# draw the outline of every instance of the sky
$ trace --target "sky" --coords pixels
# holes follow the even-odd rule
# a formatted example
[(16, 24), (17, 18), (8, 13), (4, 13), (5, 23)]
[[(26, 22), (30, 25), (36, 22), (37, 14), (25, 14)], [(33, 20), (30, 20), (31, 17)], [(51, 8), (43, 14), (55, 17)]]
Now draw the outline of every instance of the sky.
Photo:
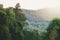
[(3, 4), (5, 8), (6, 7), (10, 7), (9, 6), (13, 7), (17, 4), (15, 3), (20, 3), (22, 9), (30, 9), (35, 10), (45, 8), (51, 8), (52, 6), (52, 8), (56, 7), (60, 7), (60, 0), (0, 0), (0, 4)]

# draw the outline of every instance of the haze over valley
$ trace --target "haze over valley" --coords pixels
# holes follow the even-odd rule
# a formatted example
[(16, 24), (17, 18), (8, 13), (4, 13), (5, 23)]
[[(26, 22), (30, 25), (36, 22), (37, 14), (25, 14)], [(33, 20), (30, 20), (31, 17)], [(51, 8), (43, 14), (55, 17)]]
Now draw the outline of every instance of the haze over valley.
[[(37, 27), (41, 30), (45, 30), (48, 26), (51, 19), (52, 20), (54, 18), (60, 17), (60, 10), (59, 12), (60, 8), (43, 8), (45, 9), (34, 10), (22, 9), (23, 13), (25, 13), (26, 16), (29, 23), (33, 26), (35, 26), (32, 28), (36, 27)], [(31, 29), (31, 26), (30, 27)], [(38, 28), (36, 28), (36, 29), (37, 29)]]

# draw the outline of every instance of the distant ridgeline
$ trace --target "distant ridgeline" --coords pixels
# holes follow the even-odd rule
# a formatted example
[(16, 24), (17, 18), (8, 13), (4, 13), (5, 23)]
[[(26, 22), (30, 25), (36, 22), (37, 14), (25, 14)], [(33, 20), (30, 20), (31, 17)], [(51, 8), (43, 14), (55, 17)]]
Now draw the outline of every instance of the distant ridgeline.
[[(22, 9), (23, 13), (25, 13), (26, 17), (27, 17), (27, 21), (29, 24), (29, 28), (27, 29), (31, 28), (32, 31), (34, 29), (41, 31), (39, 30), (46, 30), (48, 26), (50, 21), (42, 18), (42, 17), (37, 16), (36, 14), (40, 14), (39, 13), (35, 11), (37, 10), (32, 10)], [(32, 26), (33, 27), (31, 27), (31, 26)]]

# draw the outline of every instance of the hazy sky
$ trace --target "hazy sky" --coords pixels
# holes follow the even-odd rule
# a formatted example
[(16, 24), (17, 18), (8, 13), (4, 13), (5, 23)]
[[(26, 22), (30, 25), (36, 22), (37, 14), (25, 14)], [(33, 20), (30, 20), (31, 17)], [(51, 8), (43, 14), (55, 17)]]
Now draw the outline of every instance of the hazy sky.
[(9, 7), (10, 6), (14, 7), (16, 3), (20, 3), (21, 7), (21, 8), (26, 9), (31, 9), (35, 10), (36, 9), (49, 8), (54, 7), (52, 8), (57, 7), (59, 6), (60, 8), (60, 0), (0, 0), (0, 3), (5, 5), (3, 6), (5, 7)]

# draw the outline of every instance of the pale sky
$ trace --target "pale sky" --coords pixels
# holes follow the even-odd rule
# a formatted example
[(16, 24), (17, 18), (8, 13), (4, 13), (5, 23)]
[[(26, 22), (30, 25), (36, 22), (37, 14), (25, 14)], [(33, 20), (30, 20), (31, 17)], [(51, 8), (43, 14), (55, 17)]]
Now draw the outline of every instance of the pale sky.
[(22, 9), (30, 9), (35, 10), (45, 8), (49, 8), (54, 7), (52, 8), (56, 7), (60, 7), (60, 0), (0, 0), (0, 4), (4, 4), (4, 7), (9, 7), (9, 6), (13, 7), (17, 4), (15, 3), (20, 3)]

